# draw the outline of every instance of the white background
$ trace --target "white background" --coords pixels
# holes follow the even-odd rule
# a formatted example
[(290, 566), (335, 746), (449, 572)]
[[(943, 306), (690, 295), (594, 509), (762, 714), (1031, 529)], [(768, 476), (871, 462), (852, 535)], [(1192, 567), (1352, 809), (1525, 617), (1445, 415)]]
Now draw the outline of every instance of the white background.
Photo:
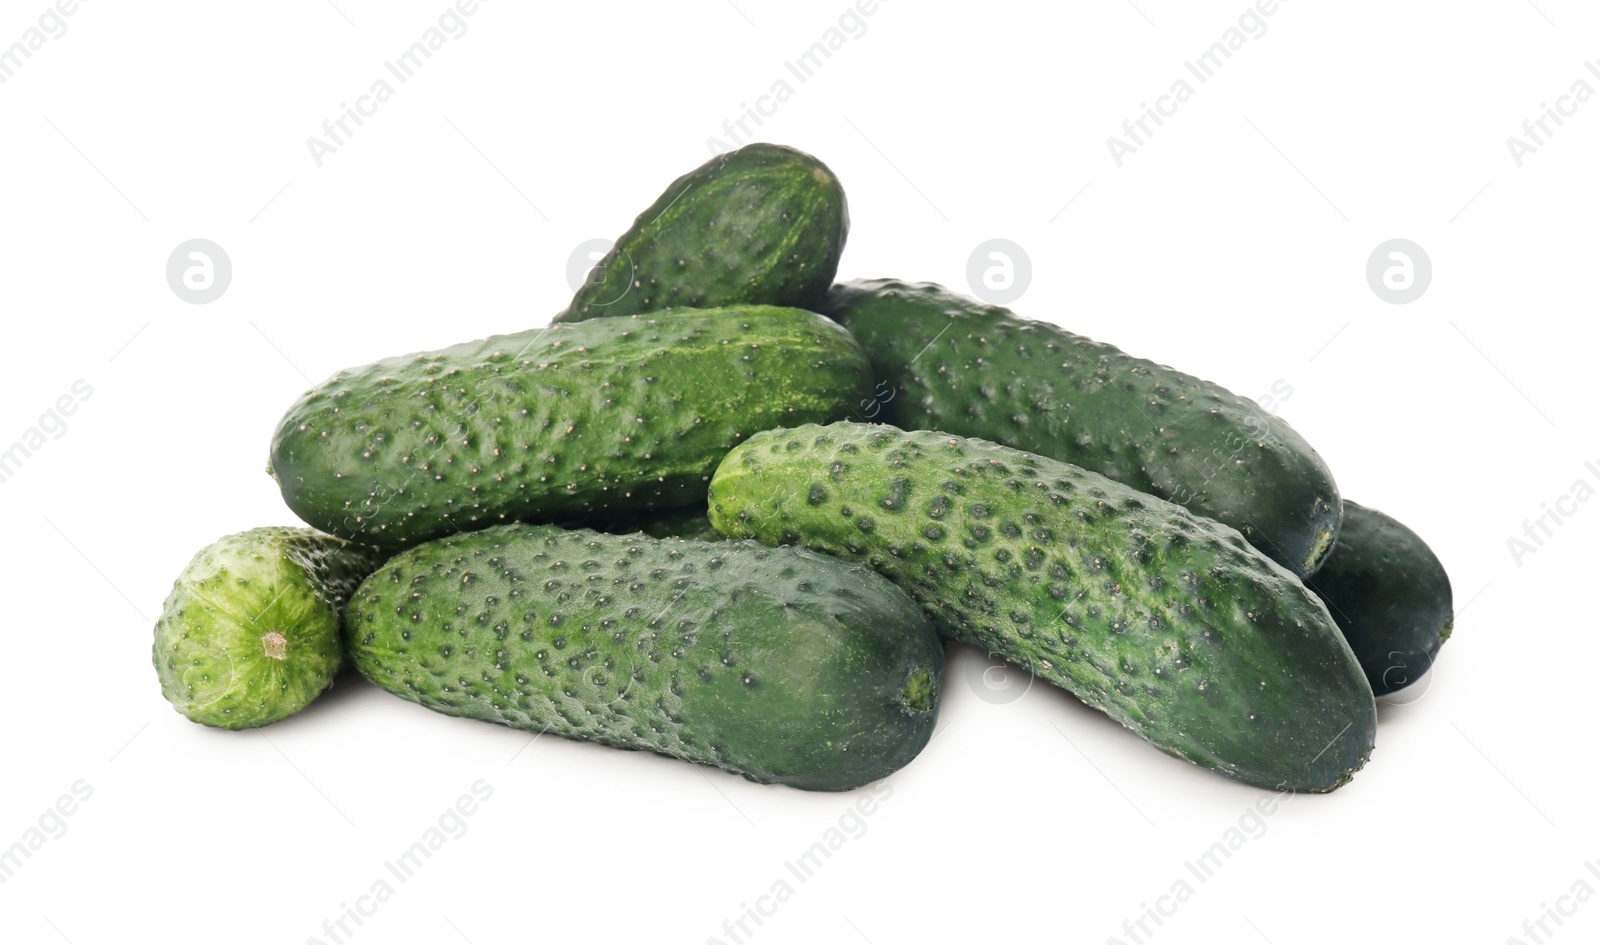
[[(446, 10), (444, 1), (128, 5), (89, 0), (0, 87), (0, 268), (4, 281), (0, 447), (21, 436), (80, 378), (93, 392), (0, 489), (6, 602), (0, 846), (18, 840), (79, 779), (94, 793), (0, 889), (6, 942), (334, 942), (323, 929), (480, 778), (494, 794), (425, 866), (344, 940), (360, 943), (705, 942), (785, 878), (795, 891), (745, 942), (1107, 941), (1184, 877), (1195, 890), (1146, 942), (1505, 942), (1547, 906), (1576, 912), (1545, 940), (1595, 941), (1600, 906), (1564, 899), (1600, 852), (1593, 788), (1594, 557), (1600, 503), (1561, 503), (1572, 515), (1537, 552), (1514, 559), (1506, 540), (1597, 472), (1593, 409), (1598, 102), (1587, 103), (1518, 168), (1505, 141), (1600, 59), (1600, 14), (1575, 0), (1407, 4), (1286, 2), (1207, 84), (1182, 67), (1237, 22), (1245, 1), (945, 4), (887, 0), (806, 84), (783, 67), (838, 22), (845, 0), (515, 5), (491, 1), (319, 169), (305, 144)], [(227, 532), (293, 520), (262, 468), (276, 418), (301, 390), (344, 365), (541, 324), (567, 301), (566, 259), (583, 240), (617, 235), (674, 177), (707, 159), (708, 139), (782, 77), (795, 89), (758, 134), (818, 154), (845, 182), (854, 226), (840, 276), (935, 279), (965, 292), (968, 254), (994, 236), (1018, 242), (1033, 259), (1033, 283), (1013, 308), (1255, 395), (1292, 386), (1279, 411), (1326, 456), (1347, 496), (1397, 515), (1431, 542), (1452, 575), (1460, 619), (1425, 689), (1383, 709), (1373, 762), (1334, 795), (1290, 797), (1208, 882), (1184, 869), (1264, 795), (1167, 757), (1041, 682), (1015, 700), (972, 683), (983, 657), (953, 650), (937, 740), (888, 786), (864, 828), (803, 884), (783, 868), (863, 798), (757, 786), (711, 769), (441, 717), (348, 678), (304, 714), (260, 732), (224, 733), (187, 722), (163, 702), (150, 661), (150, 628), (173, 579), (195, 550)], [(1433, 258), (1433, 286), (1408, 306), (1378, 299), (1363, 275), (1372, 248), (1394, 236), (1417, 240)], [(172, 248), (197, 236), (226, 247), (235, 278), (218, 302), (189, 305), (164, 280)], [(1183, 76), (1195, 95), (1119, 169), (1105, 139)], [(6, 0), (0, 45), (24, 38), (46, 2)]]

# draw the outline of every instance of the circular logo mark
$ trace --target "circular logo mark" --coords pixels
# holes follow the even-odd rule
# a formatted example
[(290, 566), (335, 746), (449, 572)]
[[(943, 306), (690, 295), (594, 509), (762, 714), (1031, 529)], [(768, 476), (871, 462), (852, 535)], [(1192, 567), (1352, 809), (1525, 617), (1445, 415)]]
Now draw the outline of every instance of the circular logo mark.
[(614, 244), (611, 239), (597, 238), (587, 240), (575, 247), (569, 257), (566, 268), (566, 278), (571, 290), (576, 293), (584, 284), (592, 279), (598, 279), (597, 285), (604, 281), (604, 274), (596, 269), (599, 261), (610, 251)]
[[(626, 278), (617, 278), (615, 272), (609, 273), (598, 265), (615, 244), (612, 239), (596, 238), (585, 241), (574, 248), (567, 263), (566, 276), (569, 286), (574, 293), (584, 290), (594, 291), (597, 297), (589, 299), (586, 304), (600, 306), (613, 304), (627, 294), (632, 287), (634, 267), (629, 257)], [(612, 291), (604, 289), (613, 281), (617, 282)]]
[(985, 653), (968, 661), (966, 675), (969, 686), (981, 700), (998, 705), (1009, 704), (1022, 698), (1031, 687), (1034, 678), (1032, 674), (992, 654)]
[[(1433, 677), (1433, 661), (1424, 654), (1408, 655), (1398, 651), (1388, 653), (1388, 663), (1381, 677), (1385, 685), (1405, 687), (1379, 697), (1378, 702), (1383, 705), (1406, 706), (1420, 701), (1430, 688)], [(1411, 663), (1420, 663), (1420, 665), (1407, 665)]]
[(1431, 283), (1432, 271), (1431, 261), (1425, 250), (1415, 242), (1404, 239), (1393, 239), (1380, 244), (1369, 257), (1366, 268), (1367, 279), (1372, 290), (1380, 298), (1392, 304), (1408, 304), (1422, 296)]
[(1024, 248), (1009, 240), (997, 238), (985, 241), (974, 249), (967, 263), (967, 279), (970, 293), (985, 302), (997, 305), (1007, 305), (1021, 297), (1031, 282), (1031, 261)]
[(231, 259), (223, 248), (215, 242), (204, 239), (192, 239), (179, 245), (169, 257), (166, 268), (167, 280), (174, 293), (186, 302), (199, 305), (213, 302), (224, 294), (230, 285), (232, 273)]

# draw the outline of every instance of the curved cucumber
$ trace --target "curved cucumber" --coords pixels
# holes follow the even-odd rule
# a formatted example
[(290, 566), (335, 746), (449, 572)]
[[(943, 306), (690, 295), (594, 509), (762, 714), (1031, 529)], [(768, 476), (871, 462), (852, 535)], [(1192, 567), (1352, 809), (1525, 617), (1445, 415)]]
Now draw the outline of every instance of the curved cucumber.
[(936, 718), (944, 657), (935, 633), (912, 600), (871, 570), (800, 549), (769, 549), (751, 542), (710, 543), (612, 535), (546, 526), (510, 525), (421, 545), (397, 556), (362, 585), (345, 615), (351, 660), (367, 678), (390, 692), (438, 711), (628, 749), (642, 749), (731, 770), (753, 780), (817, 790), (843, 790), (882, 778), (910, 761), (929, 739)]
[(263, 527), (224, 537), (196, 554), (175, 583), (154, 629), (153, 660), (165, 696), (186, 718), (229, 730), (263, 726), (297, 713), (331, 685), (341, 662), (340, 611), (352, 590), (384, 560), (382, 553), (306, 529)]
[(1321, 603), (1293, 576), (1246, 543), (1235, 530), (1072, 465), (979, 440), (846, 422), (763, 432), (728, 454), (712, 479), (709, 516), (721, 533), (770, 543), (792, 542), (871, 565), (917, 599), (945, 636), (985, 648), (1066, 689), (1171, 754), (1253, 785), (1298, 791), (1329, 791), (1346, 782), (1371, 753), (1376, 705), (1359, 666)]
[(1219, 386), (1041, 322), (1022, 320), (1006, 309), (962, 297), (931, 283), (866, 280), (835, 286), (823, 310), (848, 327), (866, 351), (879, 382), (895, 393), (877, 419), (907, 429), (928, 429), (987, 439), (1077, 465), (1234, 527), (1271, 558), (1301, 576), (1314, 572), (1337, 532), (1341, 505), (1336, 485), (1322, 458), (1280, 418)]
[(516, 520), (556, 521), (577, 516), (603, 517), (703, 502), (709, 476), (726, 450), (761, 429), (843, 417), (870, 389), (870, 371), (855, 341), (837, 325), (814, 313), (764, 305), (602, 319), (497, 337), (341, 371), (293, 404), (273, 438), (270, 467), (290, 508), (309, 524), (331, 534), (389, 548)]
[(833, 172), (814, 157), (787, 147), (759, 142), (716, 157), (671, 184), (597, 264), (566, 310), (554, 317), (556, 323), (649, 312), (680, 306), (702, 308), (741, 304), (766, 304), (816, 309), (834, 278), (849, 226), (845, 194)]
[(1386, 514), (1346, 500), (1341, 532), (1323, 567), (1306, 584), (1323, 600), (1358, 659), (1375, 694), (1384, 695), (1407, 687), (1431, 667), (1434, 657), (1453, 629), (1453, 603), (1449, 577), (1435, 554), (1416, 533)]

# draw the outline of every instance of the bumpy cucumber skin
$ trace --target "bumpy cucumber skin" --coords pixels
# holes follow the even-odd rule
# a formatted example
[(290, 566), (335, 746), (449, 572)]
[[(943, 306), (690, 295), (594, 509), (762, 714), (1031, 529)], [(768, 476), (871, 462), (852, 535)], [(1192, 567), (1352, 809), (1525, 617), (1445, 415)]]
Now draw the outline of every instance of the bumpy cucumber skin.
[(811, 312), (764, 305), (712, 310), (685, 310), (560, 325), (387, 360), (338, 373), (293, 404), (272, 440), (270, 468), (290, 508), (305, 522), (328, 533), (378, 546), (395, 547), (511, 521), (603, 517), (704, 502), (706, 483), (722, 455), (746, 436), (766, 428), (842, 418), (871, 391), (870, 369), (854, 340), (839, 326)]
[(1346, 782), (1371, 754), (1376, 705), (1360, 668), (1323, 606), (1295, 577), (1247, 544), (1235, 530), (1072, 465), (980, 440), (847, 422), (762, 433), (728, 454), (711, 482), (710, 518), (725, 536), (800, 544), (872, 566), (910, 593), (946, 636), (986, 648), (1065, 688), (1171, 754), (1247, 783), (1284, 790), (1326, 793)]
[(844, 790), (877, 780), (907, 764), (929, 740), (936, 717), (944, 657), (936, 634), (912, 600), (872, 570), (800, 549), (773, 549), (751, 542), (706, 543), (510, 524), (426, 544), (399, 554), (361, 586), (346, 613), (346, 644), (358, 670), (381, 688), (440, 712), (627, 749), (643, 749), (732, 771), (751, 779), (813, 790)]
[(704, 308), (749, 303), (816, 309), (835, 276), (849, 227), (846, 198), (836, 176), (820, 160), (791, 148), (758, 142), (714, 158), (671, 184), (604, 256), (555, 323), (649, 312), (680, 306)]
[(1323, 567), (1305, 583), (1322, 599), (1358, 659), (1376, 696), (1403, 690), (1428, 670), (1453, 628), (1453, 601), (1449, 577), (1435, 553), (1416, 533), (1388, 515), (1346, 500), (1340, 534)]
[(849, 328), (867, 353), (877, 379), (896, 394), (875, 419), (906, 429), (928, 429), (983, 438), (1077, 465), (1232, 526), (1266, 554), (1301, 577), (1315, 572), (1337, 532), (1341, 505), (1334, 479), (1321, 457), (1282, 419), (1217, 385), (1047, 324), (1018, 318), (1008, 310), (959, 296), (937, 285), (879, 279), (846, 283), (833, 288), (822, 310)]
[(263, 527), (224, 537), (196, 554), (175, 583), (154, 629), (153, 660), (166, 698), (187, 718), (211, 726), (237, 730), (266, 725), (297, 713), (331, 685), (342, 661), (340, 619), (342, 606), (361, 581), (383, 561), (382, 553), (304, 528)]

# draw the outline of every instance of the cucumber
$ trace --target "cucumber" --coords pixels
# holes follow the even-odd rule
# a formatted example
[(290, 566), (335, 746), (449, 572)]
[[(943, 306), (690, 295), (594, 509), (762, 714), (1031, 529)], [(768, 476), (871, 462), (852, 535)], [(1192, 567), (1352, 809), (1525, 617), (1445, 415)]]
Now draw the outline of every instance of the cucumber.
[(224, 537), (197, 553), (176, 581), (154, 629), (153, 660), (164, 695), (181, 714), (194, 721), (228, 730), (265, 726), (299, 712), (331, 685), (341, 663), (340, 622), (342, 606), (361, 581), (382, 562), (384, 554), (304, 528), (262, 527)]
[(813, 790), (844, 790), (877, 780), (907, 764), (930, 739), (936, 717), (943, 671), (942, 646), (916, 604), (870, 569), (799, 549), (770, 549), (752, 542), (695, 542), (517, 524), (439, 540), (402, 552), (362, 584), (346, 613), (345, 634), (352, 661), (364, 676), (387, 691), (440, 712), (627, 749), (643, 749), (732, 771), (753, 780)]
[(602, 258), (555, 323), (650, 312), (678, 306), (705, 308), (741, 304), (766, 304), (814, 309), (820, 304), (835, 275), (849, 226), (846, 198), (836, 176), (818, 159), (791, 148), (758, 142), (716, 157), (671, 184)]
[(935, 284), (871, 279), (835, 286), (823, 310), (846, 326), (865, 349), (880, 385), (892, 393), (875, 419), (906, 429), (927, 429), (986, 439), (1077, 465), (1230, 525), (1271, 558), (1302, 577), (1315, 571), (1337, 533), (1341, 508), (1336, 483), (1321, 457), (1279, 417), (1219, 386), (1044, 323), (1020, 319), (1006, 309), (956, 295)]
[(1327, 792), (1346, 782), (1370, 755), (1375, 729), (1375, 701), (1360, 667), (1321, 603), (1297, 578), (1250, 546), (1236, 530), (1070, 464), (985, 441), (843, 421), (761, 433), (727, 454), (710, 486), (710, 520), (723, 535), (772, 543), (796, 543), (877, 568), (920, 603), (944, 636), (982, 647), (1069, 691), (1169, 753), (1247, 783), (1281, 790)]
[(496, 337), (342, 371), (301, 397), (287, 412), (272, 441), (270, 467), (290, 508), (308, 524), (341, 537), (390, 548), (515, 520), (558, 521), (575, 517), (606, 517), (704, 502), (706, 483), (721, 456), (744, 437), (765, 428), (841, 418), (870, 391), (870, 371), (854, 340), (837, 325), (814, 313), (764, 305), (601, 319)]
[(1324, 566), (1306, 583), (1325, 603), (1360, 663), (1376, 696), (1404, 689), (1427, 671), (1453, 628), (1453, 605), (1450, 581), (1444, 567), (1428, 545), (1412, 530), (1384, 513), (1345, 500), (1341, 530)]

